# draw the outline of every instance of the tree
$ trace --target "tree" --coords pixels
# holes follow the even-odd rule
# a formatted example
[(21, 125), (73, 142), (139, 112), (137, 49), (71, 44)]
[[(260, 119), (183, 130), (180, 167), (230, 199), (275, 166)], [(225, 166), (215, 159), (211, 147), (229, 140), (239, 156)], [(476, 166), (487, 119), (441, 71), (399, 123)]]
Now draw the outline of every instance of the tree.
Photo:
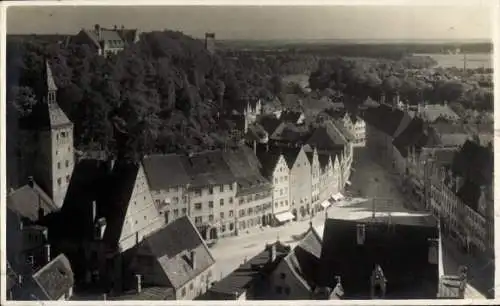
[(15, 86), (10, 89), (9, 102), (13, 104), (22, 117), (29, 115), (37, 102), (37, 99), (34, 93), (32, 88), (27, 86)]

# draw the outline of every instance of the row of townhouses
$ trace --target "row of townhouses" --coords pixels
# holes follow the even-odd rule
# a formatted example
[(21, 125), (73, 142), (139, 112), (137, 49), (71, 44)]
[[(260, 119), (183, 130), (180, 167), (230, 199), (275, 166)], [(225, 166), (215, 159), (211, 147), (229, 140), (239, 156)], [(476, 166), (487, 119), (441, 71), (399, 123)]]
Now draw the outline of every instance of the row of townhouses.
[(422, 216), (369, 218), (362, 220), (343, 220), (326, 218), (323, 229), (320, 233), (311, 225), (294, 248), (280, 241), (266, 245), (264, 249), (252, 258), (243, 262), (239, 267), (227, 276), (217, 282), (196, 300), (328, 300), (351, 299), (433, 299), (437, 298), (450, 299), (464, 298), (467, 275), (462, 268), (454, 275), (444, 274), (441, 234), (438, 224), (429, 215)]
[[(249, 147), (242, 145), (239, 149), (209, 151), (188, 155), (167, 154), (146, 156), (138, 163), (109, 159), (105, 156), (84, 157), (77, 160), (73, 144), (73, 125), (57, 103), (57, 90), (50, 67), (47, 62), (44, 70), (45, 90), (38, 94), (41, 101), (29, 116), (20, 121), (18, 160), (20, 177), (28, 178), (27, 184), (8, 193), (8, 207), (19, 224), (13, 223), (8, 245), (16, 245), (15, 235), (24, 235), (34, 229), (36, 234), (26, 234), (37, 242), (35, 247), (24, 241), (17, 247), (9, 248), (9, 260), (15, 272), (24, 271), (28, 259), (31, 263), (37, 254), (48, 248), (56, 255), (65, 256), (71, 264), (71, 279), (65, 280), (68, 285), (97, 286), (113, 296), (118, 296), (132, 287), (136, 290), (145, 286), (169, 287), (175, 299), (190, 299), (206, 289), (216, 279), (212, 272), (214, 263), (205, 245), (219, 238), (260, 226), (281, 224), (293, 220), (305, 220), (330, 204), (332, 199), (340, 199), (343, 186), (349, 183), (353, 151), (352, 136), (339, 121), (329, 121), (308, 134), (306, 139), (298, 145), (282, 145), (270, 143), (255, 143)], [(180, 237), (191, 231), (191, 241), (187, 246), (182, 240), (166, 243), (167, 239), (160, 239), (170, 230)], [(141, 270), (140, 260), (147, 266), (160, 264), (166, 274), (160, 275)], [(184, 266), (189, 278), (175, 281), (175, 272), (168, 272), (177, 265)], [(196, 264), (198, 258), (203, 264)]]
[(444, 226), (458, 241), (468, 251), (489, 256), (493, 253), (493, 220), (494, 214), (493, 187), (493, 170), (492, 125), (464, 124), (460, 122), (458, 117), (448, 105), (421, 105), (416, 107), (398, 106), (397, 97), (389, 104), (382, 102), (375, 107), (371, 107), (364, 111), (363, 117), (367, 123), (367, 138), (371, 152), (383, 162), (397, 175), (403, 179), (398, 179), (405, 190), (414, 195), (416, 202), (442, 220)]

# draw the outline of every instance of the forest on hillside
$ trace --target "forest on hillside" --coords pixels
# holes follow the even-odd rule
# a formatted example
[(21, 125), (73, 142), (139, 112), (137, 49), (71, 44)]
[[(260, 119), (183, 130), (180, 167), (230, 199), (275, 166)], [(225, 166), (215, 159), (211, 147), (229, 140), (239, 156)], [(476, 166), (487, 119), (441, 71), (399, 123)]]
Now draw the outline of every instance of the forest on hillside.
[(32, 105), (41, 99), (37, 95), (41, 91), (44, 59), (50, 60), (58, 91), (58, 103), (75, 125), (75, 146), (80, 150), (103, 150), (113, 154), (124, 153), (127, 157), (136, 159), (146, 153), (157, 152), (181, 152), (194, 151), (225, 146), (229, 140), (228, 131), (217, 125), (217, 115), (226, 110), (239, 109), (249, 100), (259, 98), (270, 99), (280, 94), (283, 89), (280, 76), (282, 65), (276, 65), (276, 61), (263, 60), (249, 56), (237, 58), (223, 57), (208, 53), (202, 42), (178, 32), (164, 31), (143, 34), (139, 43), (116, 55), (106, 58), (95, 55), (86, 45), (75, 45), (63, 46), (56, 42), (31, 37), (27, 40), (10, 43), (9, 75), (16, 75), (10, 78), (8, 99), (17, 106), (22, 116), (30, 112)]

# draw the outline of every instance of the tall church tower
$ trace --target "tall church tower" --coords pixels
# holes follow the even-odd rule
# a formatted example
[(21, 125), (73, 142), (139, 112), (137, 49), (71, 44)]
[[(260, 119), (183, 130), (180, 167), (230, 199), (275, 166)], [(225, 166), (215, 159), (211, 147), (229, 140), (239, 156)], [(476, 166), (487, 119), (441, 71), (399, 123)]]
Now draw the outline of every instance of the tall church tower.
[(36, 181), (53, 200), (56, 206), (62, 207), (74, 167), (73, 124), (59, 106), (57, 102), (57, 89), (49, 63), (47, 61), (44, 66), (43, 81), (40, 87), (39, 100), (30, 115), (21, 119), (20, 124), (21, 133), (19, 151), (21, 168), (20, 173), (23, 179), (27, 179), (30, 175)]

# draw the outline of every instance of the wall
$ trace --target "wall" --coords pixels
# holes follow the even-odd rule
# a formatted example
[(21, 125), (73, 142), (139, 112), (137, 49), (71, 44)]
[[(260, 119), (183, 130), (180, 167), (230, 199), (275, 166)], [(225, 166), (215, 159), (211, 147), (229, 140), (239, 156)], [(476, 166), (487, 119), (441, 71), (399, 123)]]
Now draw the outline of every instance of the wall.
[(51, 130), (52, 158), (52, 178), (53, 198), (54, 202), (58, 207), (62, 207), (74, 167), (74, 163), (73, 130), (73, 126)]
[[(223, 225), (225, 225), (227, 230), (225, 232), (229, 231), (229, 229), (232, 222), (234, 227), (234, 219), (236, 207), (236, 199), (235, 199), (237, 188), (236, 183), (232, 183), (230, 184), (209, 186), (197, 188), (191, 188), (189, 194), (189, 201), (191, 217), (198, 228), (204, 224), (214, 226), (220, 230)], [(224, 213), (224, 218), (221, 218), (221, 213)], [(221, 191), (221, 186), (223, 186), (223, 191)]]
[[(152, 197), (154, 202), (156, 206), (159, 210), (164, 216), (165, 220), (169, 223), (183, 216), (188, 215), (188, 195), (187, 190), (185, 186), (172, 186), (166, 190), (165, 189), (157, 190), (152, 190)], [(168, 200), (167, 203), (164, 201)]]
[(280, 157), (274, 171), (273, 176), (273, 191), (272, 198), (273, 204), (272, 213), (276, 214), (285, 212), (290, 211), (290, 172), (283, 156)]
[(286, 300), (308, 300), (311, 298), (311, 294), (308, 288), (305, 287), (304, 284), (299, 281), (285, 261), (283, 260), (273, 272), (271, 276), (271, 289), (273, 299)]
[(142, 165), (139, 168), (135, 185), (129, 203), (124, 223), (120, 237), (120, 245), (122, 252), (135, 245), (136, 241), (136, 233), (139, 233), (139, 241), (142, 240), (142, 237), (160, 228), (164, 223), (164, 217), (159, 213), (154, 204), (146, 177)]
[(196, 277), (177, 290), (175, 292), (177, 300), (192, 300), (198, 296), (206, 292), (208, 288), (212, 282), (216, 281), (215, 274), (214, 275), (215, 270), (214, 265), (201, 273)]
[[(311, 209), (317, 211), (317, 206), (321, 203), (320, 198), (320, 172), (321, 174), (320, 168), (317, 151), (315, 150), (314, 149), (313, 157), (313, 161), (311, 167), (311, 203), (312, 201)], [(309, 213), (313, 213), (312, 211)]]
[(290, 176), (291, 180), (290, 182), (291, 202), (292, 211), (296, 211), (297, 215), (297, 220), (303, 220), (307, 218), (307, 211), (311, 206), (311, 201), (310, 197), (311, 193), (311, 166), (305, 152), (301, 149), (293, 166), (290, 172)]
[[(238, 207), (237, 223), (238, 231), (242, 231), (249, 228), (256, 227), (268, 222), (268, 214), (270, 214), (272, 210), (272, 195), (271, 190), (257, 193), (253, 193), (242, 196), (237, 197)], [(264, 222), (264, 218), (266, 219)]]

